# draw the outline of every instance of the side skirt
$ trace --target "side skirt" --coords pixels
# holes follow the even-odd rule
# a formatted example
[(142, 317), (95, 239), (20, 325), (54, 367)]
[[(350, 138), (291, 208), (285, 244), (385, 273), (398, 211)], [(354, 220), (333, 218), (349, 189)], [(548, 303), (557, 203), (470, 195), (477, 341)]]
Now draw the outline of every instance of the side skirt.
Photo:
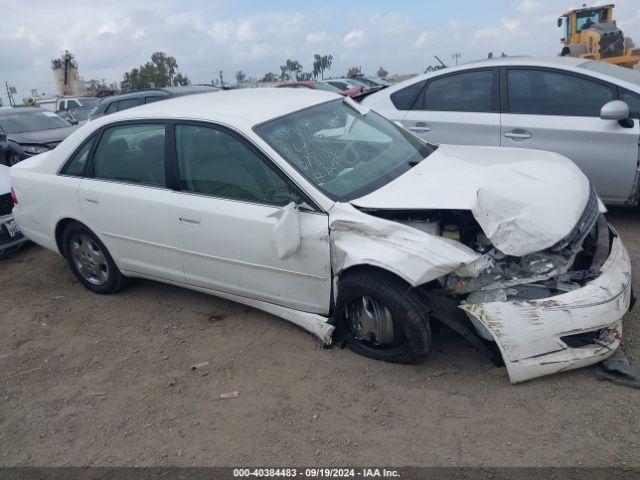
[(324, 344), (329, 345), (332, 343), (332, 335), (335, 327), (328, 323), (329, 319), (321, 315), (301, 311), (263, 301), (206, 288), (186, 283), (179, 282), (137, 272), (123, 270), (122, 273), (126, 276), (143, 278), (168, 284), (186, 288), (229, 300), (261, 310), (286, 320), (298, 326), (311, 333), (321, 340)]

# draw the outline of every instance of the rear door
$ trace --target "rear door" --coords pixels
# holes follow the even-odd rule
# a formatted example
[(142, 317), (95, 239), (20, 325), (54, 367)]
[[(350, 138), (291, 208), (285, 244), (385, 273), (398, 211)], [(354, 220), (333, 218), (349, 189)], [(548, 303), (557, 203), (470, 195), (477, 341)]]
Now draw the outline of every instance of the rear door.
[(617, 98), (616, 88), (609, 84), (567, 71), (528, 67), (504, 67), (501, 72), (503, 109), (501, 144), (508, 147), (536, 149), (556, 152), (566, 156), (578, 165), (590, 180), (603, 200), (610, 203), (625, 203), (631, 195), (638, 162), (638, 146), (640, 139), (640, 128), (636, 120), (632, 128), (626, 128), (617, 121), (600, 119), (600, 109), (608, 102)]
[(402, 122), (403, 126), (430, 143), (478, 145), (500, 145), (500, 118), (498, 98), (499, 94), (497, 69), (485, 68), (445, 74), (429, 79), (404, 116)]
[(184, 283), (184, 275), (181, 259), (176, 249), (175, 234), (175, 221), (172, 190), (166, 188), (165, 161), (165, 122), (144, 121), (117, 124), (104, 129), (95, 148), (85, 176), (80, 184), (79, 195), (84, 223), (103, 241), (120, 269)]

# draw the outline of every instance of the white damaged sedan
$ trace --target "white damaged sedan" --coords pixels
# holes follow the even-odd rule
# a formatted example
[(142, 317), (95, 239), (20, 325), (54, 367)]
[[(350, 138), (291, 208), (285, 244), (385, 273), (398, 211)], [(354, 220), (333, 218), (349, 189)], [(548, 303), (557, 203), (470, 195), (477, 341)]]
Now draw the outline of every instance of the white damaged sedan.
[(600, 362), (620, 346), (622, 318), (633, 303), (630, 259), (617, 233), (604, 221), (604, 208), (582, 172), (563, 156), (541, 151), (427, 144), (397, 125), (351, 101), (328, 92), (287, 89), (247, 89), (179, 98), (127, 110), (93, 121), (76, 131), (54, 150), (23, 161), (11, 169), (16, 205), (12, 213), (27, 238), (64, 256), (77, 279), (90, 290), (100, 294), (115, 293), (131, 277), (143, 277), (198, 290), (256, 307), (291, 321), (329, 343), (338, 337), (358, 353), (377, 359), (409, 363), (421, 361), (432, 347), (431, 329), (439, 321), (461, 334), (482, 352), (505, 362), (512, 383)]

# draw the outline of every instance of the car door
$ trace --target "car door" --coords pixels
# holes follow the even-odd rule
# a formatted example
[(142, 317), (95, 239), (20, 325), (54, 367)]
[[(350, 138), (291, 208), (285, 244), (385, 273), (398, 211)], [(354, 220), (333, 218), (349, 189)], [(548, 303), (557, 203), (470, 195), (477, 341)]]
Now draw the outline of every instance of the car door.
[(636, 120), (631, 128), (626, 128), (617, 121), (600, 119), (600, 109), (608, 102), (617, 98), (615, 87), (597, 80), (565, 71), (527, 67), (507, 67), (502, 70), (503, 100), (501, 145), (509, 147), (537, 149), (556, 152), (566, 156), (578, 165), (590, 180), (603, 201), (610, 203), (624, 203), (630, 198), (638, 162), (638, 146), (640, 139), (640, 128)]
[(180, 190), (174, 193), (175, 222), (178, 226), (178, 241), (181, 251), (187, 283), (209, 289), (243, 296), (314, 313), (328, 314), (331, 290), (330, 254), (328, 236), (328, 215), (313, 208), (300, 208), (295, 211), (300, 229), (300, 248), (293, 254), (281, 259), (275, 240), (274, 228), (290, 203), (292, 195), (303, 195), (277, 167), (246, 139), (227, 129), (209, 124), (183, 123), (175, 125), (175, 164)]
[(84, 223), (103, 241), (120, 269), (163, 279), (184, 282), (182, 262), (176, 246), (172, 191), (166, 188), (165, 165), (165, 124), (161, 122), (146, 121), (116, 124), (105, 128), (101, 133), (85, 175), (80, 183), (79, 196)]
[(498, 98), (498, 78), (496, 69), (485, 68), (445, 74), (427, 80), (424, 86), (402, 119), (403, 126), (430, 143), (436, 143), (472, 145), (500, 145), (500, 118)]

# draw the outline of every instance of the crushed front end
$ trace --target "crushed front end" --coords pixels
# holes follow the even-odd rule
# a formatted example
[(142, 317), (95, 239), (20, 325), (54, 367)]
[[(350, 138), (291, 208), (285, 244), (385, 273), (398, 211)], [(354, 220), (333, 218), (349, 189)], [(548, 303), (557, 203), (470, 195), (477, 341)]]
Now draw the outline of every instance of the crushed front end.
[(512, 383), (600, 362), (612, 354), (618, 348), (622, 333), (621, 320), (633, 302), (631, 261), (617, 233), (604, 219), (596, 194), (592, 192), (584, 213), (569, 235), (547, 250), (520, 257), (508, 257), (486, 243), (486, 250), (478, 260), (440, 279), (443, 288), (457, 298), (479, 335), (486, 340), (495, 341), (501, 353)]

